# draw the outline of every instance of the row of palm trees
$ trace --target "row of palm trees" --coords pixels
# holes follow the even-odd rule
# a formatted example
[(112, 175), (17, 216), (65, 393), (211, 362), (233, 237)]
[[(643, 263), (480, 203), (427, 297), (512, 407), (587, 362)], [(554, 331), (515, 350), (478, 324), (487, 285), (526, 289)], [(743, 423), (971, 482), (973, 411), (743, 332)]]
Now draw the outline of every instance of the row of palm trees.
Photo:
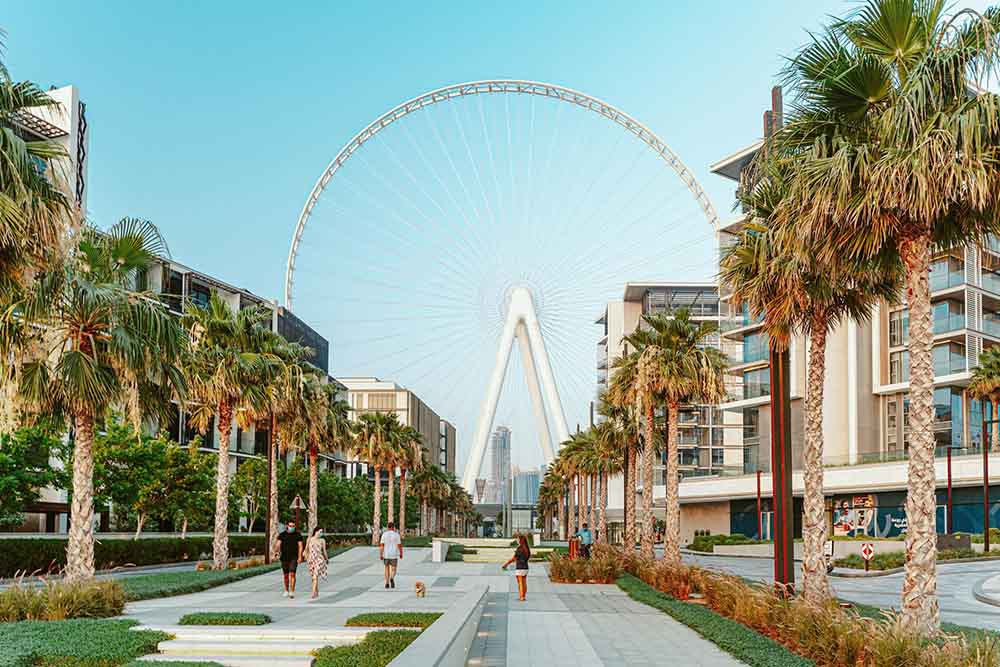
[[(448, 473), (435, 466), (426, 464), (426, 450), (421, 432), (400, 422), (395, 412), (368, 412), (360, 415), (353, 427), (352, 453), (374, 470), (374, 506), (372, 524), (372, 543), (378, 544), (381, 533), (382, 474), (387, 476), (388, 521), (395, 522), (401, 534), (406, 535), (406, 497), (410, 479), (421, 506), (419, 533), (423, 535), (431, 532), (431, 518), (436, 529), (443, 532), (464, 532), (474, 513), (471, 498)], [(399, 482), (400, 496), (396, 521), (395, 490), (397, 473)], [(433, 516), (428, 513), (429, 509), (434, 510)]]
[(900, 620), (908, 630), (925, 635), (939, 630), (936, 572), (933, 370), (929, 271), (932, 254), (1000, 232), (1000, 99), (985, 89), (1000, 61), (1000, 10), (948, 12), (943, 0), (869, 0), (843, 19), (812, 35), (809, 43), (788, 62), (784, 75), (793, 102), (783, 125), (769, 132), (738, 193), (749, 221), (723, 261), (721, 279), (734, 288), (733, 303), (763, 317), (771, 345), (780, 349), (794, 333), (808, 338), (808, 370), (805, 403), (803, 593), (814, 601), (830, 596), (821, 554), (826, 535), (823, 496), (823, 386), (826, 337), (832, 327), (847, 319), (865, 320), (878, 300), (898, 300), (901, 290), (909, 309), (910, 429), (907, 500), (906, 565)]
[[(575, 525), (577, 531), (584, 522), (597, 527), (598, 541), (608, 541), (606, 513), (608, 477), (623, 473), (625, 480), (625, 545), (636, 544), (635, 527), (640, 526), (641, 553), (649, 558), (654, 556), (653, 478), (655, 457), (663, 455), (666, 460), (666, 505), (665, 558), (672, 563), (680, 563), (680, 516), (678, 454), (680, 408), (687, 403), (708, 404), (720, 402), (726, 394), (723, 376), (727, 363), (723, 353), (706, 343), (719, 332), (716, 322), (694, 320), (688, 308), (669, 313), (645, 315), (638, 330), (624, 339), (630, 349), (614, 363), (608, 391), (599, 402), (600, 423), (564, 442), (555, 462), (549, 467), (539, 493), (539, 510), (547, 523), (557, 515), (564, 534)], [(666, 437), (655, 426), (657, 412), (666, 417)], [(636, 493), (640, 482), (642, 486), (642, 510), (637, 522)]]

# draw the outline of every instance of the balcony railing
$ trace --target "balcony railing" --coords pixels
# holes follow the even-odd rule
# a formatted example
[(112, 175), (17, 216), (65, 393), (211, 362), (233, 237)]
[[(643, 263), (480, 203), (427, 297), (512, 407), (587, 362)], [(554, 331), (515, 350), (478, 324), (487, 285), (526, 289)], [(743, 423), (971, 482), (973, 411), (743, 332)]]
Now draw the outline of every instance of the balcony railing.
[(963, 271), (950, 271), (946, 273), (936, 273), (932, 272), (930, 275), (930, 287), (931, 291), (937, 291), (946, 289), (964, 284), (965, 280), (965, 276)]
[(1000, 320), (988, 319), (984, 317), (982, 321), (982, 330), (983, 332), (996, 337), (1000, 337)]
[(769, 382), (745, 382), (743, 386), (743, 400), (769, 396), (770, 391)]
[(966, 326), (966, 319), (964, 314), (952, 314), (947, 316), (935, 317), (933, 321), (933, 334), (941, 334), (964, 329)]

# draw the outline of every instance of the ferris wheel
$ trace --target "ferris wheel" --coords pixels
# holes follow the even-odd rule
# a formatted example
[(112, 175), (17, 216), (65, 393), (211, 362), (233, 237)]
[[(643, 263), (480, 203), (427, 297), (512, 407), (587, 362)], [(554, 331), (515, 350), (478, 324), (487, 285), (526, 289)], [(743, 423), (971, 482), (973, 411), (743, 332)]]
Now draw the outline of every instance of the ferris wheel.
[[(596, 390), (595, 344), (601, 333), (594, 323), (608, 301), (621, 298), (625, 282), (710, 279), (713, 274), (718, 214), (690, 170), (665, 142), (642, 123), (604, 101), (559, 85), (519, 80), (492, 80), (458, 84), (422, 94), (382, 114), (348, 141), (318, 177), (297, 220), (287, 261), (284, 302), (331, 340), (331, 373), (336, 376), (377, 376), (409, 388), (458, 429), (459, 462), (471, 454), (474, 463), (466, 468), (466, 487), (478, 473), (485, 438), (495, 424), (508, 426), (523, 466), (546, 462), (546, 438), (558, 445), (568, 427), (585, 422)], [(532, 334), (533, 356), (502, 354), (515, 328), (510, 311), (527, 299), (538, 334)], [(523, 352), (529, 341), (517, 333)]]

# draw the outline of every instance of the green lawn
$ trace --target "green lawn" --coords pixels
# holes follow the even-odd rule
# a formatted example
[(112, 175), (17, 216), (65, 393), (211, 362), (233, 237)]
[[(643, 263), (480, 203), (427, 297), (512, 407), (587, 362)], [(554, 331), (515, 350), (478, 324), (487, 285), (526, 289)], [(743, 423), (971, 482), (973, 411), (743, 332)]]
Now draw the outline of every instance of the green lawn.
[(705, 606), (681, 601), (658, 591), (632, 575), (626, 574), (617, 580), (617, 585), (633, 599), (664, 612), (751, 667), (804, 667), (815, 666), (814, 662), (797, 655), (782, 645), (733, 620), (719, 614)]
[(397, 627), (426, 629), (443, 614), (436, 612), (376, 612), (360, 614), (347, 619), (346, 626), (372, 627)]
[(158, 643), (169, 638), (165, 633), (149, 631), (130, 631), (130, 627), (138, 623), (133, 620), (87, 620), (31, 621), (0, 624), (0, 667), (116, 667), (127, 664), (136, 658), (155, 652)]
[(315, 652), (316, 658), (312, 667), (385, 667), (419, 636), (420, 630), (384, 630), (371, 632), (360, 642), (354, 645), (337, 647), (326, 647)]
[(228, 612), (197, 612), (184, 615), (179, 621), (179, 625), (246, 626), (253, 626), (269, 624), (273, 621), (268, 615), (256, 613)]

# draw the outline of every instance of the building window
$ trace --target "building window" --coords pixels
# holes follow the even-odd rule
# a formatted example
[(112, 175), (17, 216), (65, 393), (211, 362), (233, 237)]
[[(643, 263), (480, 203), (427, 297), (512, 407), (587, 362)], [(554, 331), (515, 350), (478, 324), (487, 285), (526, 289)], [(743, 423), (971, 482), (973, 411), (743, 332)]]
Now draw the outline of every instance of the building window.
[(368, 394), (368, 409), (381, 411), (394, 410), (396, 406), (395, 395), (393, 392), (373, 392)]
[(744, 336), (743, 343), (743, 363), (751, 363), (768, 359), (768, 336), (766, 332), (758, 332)]
[(202, 308), (207, 308), (210, 302), (211, 292), (207, 287), (195, 283), (191, 283), (188, 297), (191, 303)]
[(890, 397), (886, 406), (887, 410), (886, 419), (886, 438), (888, 447), (890, 451), (895, 450), (898, 440), (898, 401), (896, 396)]
[(908, 309), (892, 311), (889, 315), (889, 342), (890, 346), (899, 346), (908, 344), (909, 332), (909, 316)]
[(770, 392), (769, 381), (769, 368), (764, 368), (751, 371), (748, 371), (743, 374), (743, 389), (744, 399), (749, 399), (768, 396)]
[(905, 350), (891, 353), (889, 363), (890, 376), (889, 380), (891, 384), (906, 382), (909, 380), (909, 351)]
[(934, 392), (935, 423), (934, 428), (936, 447), (961, 447), (963, 438), (963, 423), (962, 390), (956, 387), (937, 387)]
[(759, 431), (760, 413), (757, 408), (748, 408), (743, 410), (743, 435), (744, 445), (758, 444), (759, 440)]
[(966, 368), (965, 346), (958, 343), (947, 343), (934, 346), (933, 352), (934, 375), (939, 376), (964, 372)]
[(724, 450), (720, 448), (713, 448), (711, 451), (711, 458), (712, 466), (715, 467), (723, 466), (724, 462)]
[(963, 262), (957, 258), (949, 256), (933, 261), (930, 268), (930, 286), (932, 291), (942, 290), (960, 285), (964, 282), (964, 273)]
[(964, 305), (960, 302), (949, 299), (932, 304), (933, 316), (933, 334), (939, 334), (959, 330), (966, 327), (965, 318)]

